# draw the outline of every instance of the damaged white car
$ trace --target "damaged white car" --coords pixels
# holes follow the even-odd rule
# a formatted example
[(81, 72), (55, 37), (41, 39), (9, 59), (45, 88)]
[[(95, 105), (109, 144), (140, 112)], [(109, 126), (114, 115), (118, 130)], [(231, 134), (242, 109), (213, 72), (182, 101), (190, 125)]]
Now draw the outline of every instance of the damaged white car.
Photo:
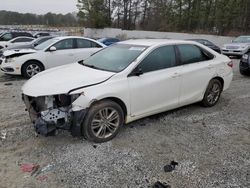
[(51, 69), (35, 76), (26, 83), (23, 87), (23, 99), (31, 118), (38, 133), (46, 136), (55, 134), (56, 129), (67, 129), (75, 136), (83, 135), (87, 139), (96, 142), (104, 142), (109, 140), (116, 136), (122, 125), (144, 117), (193, 103), (201, 101), (204, 106), (214, 106), (218, 101), (223, 90), (228, 88), (232, 80), (233, 75), (232, 70), (232, 61), (227, 57), (217, 53), (209, 48), (195, 42), (187, 41), (161, 40), (129, 40), (114, 45), (108, 48), (105, 48), (86, 60), (73, 64)]

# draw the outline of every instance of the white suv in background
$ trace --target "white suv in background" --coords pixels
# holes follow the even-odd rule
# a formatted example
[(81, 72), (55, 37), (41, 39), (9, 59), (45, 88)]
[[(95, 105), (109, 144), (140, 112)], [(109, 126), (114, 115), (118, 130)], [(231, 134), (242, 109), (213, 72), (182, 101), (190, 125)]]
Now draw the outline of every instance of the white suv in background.
[(24, 101), (30, 114), (30, 116), (37, 132), (43, 135), (49, 135), (57, 129), (67, 129), (74, 135), (83, 135), (85, 138), (95, 142), (104, 142), (113, 138), (124, 124), (134, 121), (141, 118), (200, 101), (206, 107), (214, 106), (218, 101), (222, 92), (229, 87), (233, 76), (231, 60), (227, 57), (218, 53), (207, 47), (195, 42), (187, 41), (161, 40), (130, 40), (115, 44), (98, 52), (84, 61), (60, 67), (38, 74), (28, 81), (22, 88)]
[(5, 51), (2, 58), (1, 69), (4, 73), (9, 74), (18, 75), (22, 75), (29, 78), (44, 70), (54, 67), (67, 64), (76, 62), (82, 60), (84, 60), (91, 55), (106, 46), (105, 45), (97, 41), (90, 39), (82, 37), (56, 37), (45, 42), (35, 47), (35, 49), (29, 49), (9, 50)]

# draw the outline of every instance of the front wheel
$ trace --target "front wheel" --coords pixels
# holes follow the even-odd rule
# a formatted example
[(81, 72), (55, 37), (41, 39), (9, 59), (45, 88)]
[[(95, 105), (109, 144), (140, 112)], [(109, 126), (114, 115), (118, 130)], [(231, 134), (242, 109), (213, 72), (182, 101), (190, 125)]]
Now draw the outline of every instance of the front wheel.
[(124, 114), (122, 109), (118, 104), (114, 102), (109, 100), (104, 100), (106, 101), (102, 101), (98, 102), (91, 107), (88, 112), (82, 125), (82, 133), (86, 139), (97, 143), (106, 142), (110, 140), (116, 136), (124, 122)]
[(22, 75), (27, 78), (30, 78), (44, 70), (44, 69), (41, 63), (34, 61), (30, 61), (26, 63), (25, 63), (22, 68)]
[(217, 101), (218, 103), (223, 87), (222, 89), (222, 84), (219, 80), (215, 79), (214, 79), (210, 81), (207, 88), (203, 98), (202, 103), (205, 107), (211, 107), (217, 104)]

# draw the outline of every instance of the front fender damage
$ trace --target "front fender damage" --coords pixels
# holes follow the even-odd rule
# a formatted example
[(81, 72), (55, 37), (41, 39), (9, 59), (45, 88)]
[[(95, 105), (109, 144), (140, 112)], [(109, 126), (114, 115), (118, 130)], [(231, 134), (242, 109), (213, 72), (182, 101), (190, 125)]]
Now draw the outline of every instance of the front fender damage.
[(83, 121), (88, 109), (88, 106), (85, 107), (73, 104), (79, 98), (79, 95), (71, 95), (73, 96), (65, 95), (48, 96), (40, 97), (32, 97), (23, 95), (23, 99), (30, 116), (30, 118), (34, 125), (35, 131), (39, 134), (45, 136), (51, 136), (56, 135), (57, 130), (60, 129), (67, 130), (71, 132), (72, 136), (76, 137), (77, 136), (81, 136), (81, 129)]

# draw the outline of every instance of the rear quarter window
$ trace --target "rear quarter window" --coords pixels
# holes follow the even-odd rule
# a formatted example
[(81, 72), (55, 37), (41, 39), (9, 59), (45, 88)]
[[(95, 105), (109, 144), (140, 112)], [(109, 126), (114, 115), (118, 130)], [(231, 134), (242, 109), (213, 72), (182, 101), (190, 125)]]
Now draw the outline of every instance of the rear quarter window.
[(195, 45), (189, 44), (184, 44), (176, 46), (178, 47), (181, 63), (182, 64), (184, 65), (187, 64), (195, 63), (209, 60), (214, 58), (214, 56), (212, 54), (205, 50)]

